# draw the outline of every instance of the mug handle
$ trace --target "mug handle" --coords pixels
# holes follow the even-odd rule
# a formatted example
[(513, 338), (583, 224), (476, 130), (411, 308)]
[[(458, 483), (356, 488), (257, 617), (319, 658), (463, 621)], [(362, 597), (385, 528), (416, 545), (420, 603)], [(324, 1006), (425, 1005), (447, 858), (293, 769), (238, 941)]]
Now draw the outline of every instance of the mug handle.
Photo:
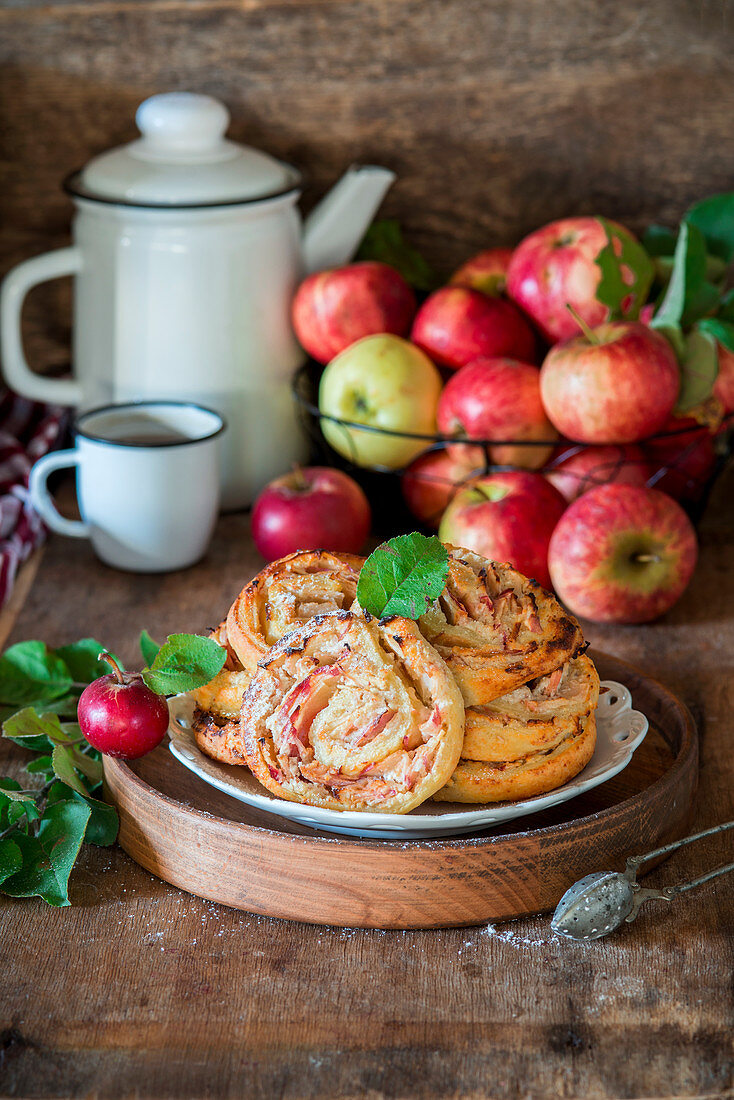
[(0, 289), (0, 350), (5, 378), (11, 389), (26, 397), (39, 402), (74, 406), (81, 402), (81, 387), (77, 379), (50, 379), (32, 371), (25, 358), (22, 341), (21, 322), (22, 306), (28, 291), (40, 283), (67, 275), (77, 274), (82, 269), (82, 255), (78, 246), (69, 246), (27, 260), (19, 264), (7, 274)]
[(73, 448), (50, 453), (39, 459), (32, 467), (29, 480), (29, 493), (32, 506), (51, 530), (70, 537), (85, 538), (90, 536), (89, 526), (83, 522), (66, 518), (57, 511), (46, 484), (48, 476), (55, 470), (72, 466), (79, 466), (81, 459), (79, 452)]

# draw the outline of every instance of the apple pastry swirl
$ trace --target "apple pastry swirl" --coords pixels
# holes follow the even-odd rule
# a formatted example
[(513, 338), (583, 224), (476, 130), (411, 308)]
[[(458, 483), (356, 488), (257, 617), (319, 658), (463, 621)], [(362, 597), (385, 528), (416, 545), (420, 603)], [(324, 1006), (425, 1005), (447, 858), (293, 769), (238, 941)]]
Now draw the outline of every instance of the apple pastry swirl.
[(446, 586), (442, 594), (419, 619), (420, 630), (443, 657), (458, 683), (467, 706), (482, 705), (508, 693), (527, 681), (553, 671), (582, 648), (583, 638), (579, 625), (546, 590), (508, 565), (495, 563), (475, 553), (456, 547), (449, 547), (449, 572)]
[(240, 726), (244, 754), (254, 775), (274, 794), (291, 801), (340, 810), (404, 813), (423, 802), (446, 783), (458, 763), (464, 731), (464, 709), (460, 692), (442, 659), (425, 640), (413, 621), (397, 617), (381, 622), (370, 616), (342, 611), (316, 617), (276, 642), (252, 679), (243, 701)]
[(549, 674), (524, 684), (508, 694), (482, 706), (467, 708), (464, 740), (459, 764), (447, 785), (433, 796), (435, 800), (480, 803), (521, 800), (555, 789), (579, 773), (593, 755), (596, 738), (595, 712), (599, 693), (599, 677), (589, 656), (580, 655)]
[(228, 639), (243, 667), (252, 673), (273, 644), (294, 628), (316, 616), (335, 611), (350, 609), (355, 599), (359, 572), (364, 559), (356, 555), (316, 550), (298, 552), (270, 563), (243, 589), (230, 608), (226, 623)]

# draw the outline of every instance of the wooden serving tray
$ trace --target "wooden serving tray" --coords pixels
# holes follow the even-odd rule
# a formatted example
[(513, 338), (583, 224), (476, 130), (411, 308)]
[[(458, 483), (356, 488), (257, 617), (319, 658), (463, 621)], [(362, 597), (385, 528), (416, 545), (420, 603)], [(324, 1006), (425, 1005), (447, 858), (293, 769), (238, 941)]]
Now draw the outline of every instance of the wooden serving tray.
[(606, 783), (566, 803), (487, 832), (444, 839), (399, 841), (371, 840), (322, 833), (247, 807), (209, 786), (175, 760), (165, 744), (133, 765), (104, 757), (106, 796), (120, 812), (120, 845), (137, 862), (163, 880), (205, 898), (259, 914), (336, 926), (390, 928), (424, 928), (472, 925), (524, 916), (553, 908), (565, 890), (581, 876), (597, 870), (622, 869), (625, 858), (685, 835), (690, 823), (698, 769), (698, 743), (694, 723), (686, 707), (664, 687), (616, 659), (596, 653), (595, 660), (602, 676), (628, 685), (635, 707), (647, 715), (651, 730), (626, 769)]

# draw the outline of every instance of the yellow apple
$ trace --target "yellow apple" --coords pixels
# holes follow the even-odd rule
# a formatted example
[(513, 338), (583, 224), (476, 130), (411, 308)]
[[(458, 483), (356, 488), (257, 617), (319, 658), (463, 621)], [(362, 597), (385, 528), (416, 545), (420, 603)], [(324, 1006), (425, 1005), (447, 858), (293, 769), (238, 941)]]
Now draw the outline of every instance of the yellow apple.
[[(425, 436), (436, 432), (436, 413), (441, 384), (439, 372), (430, 359), (418, 348), (400, 337), (388, 334), (366, 336), (345, 349), (328, 364), (322, 376), (319, 392), (319, 409), (323, 416), (321, 426), (325, 437), (332, 447), (355, 464), (363, 467), (378, 466), (394, 469), (405, 466), (427, 446), (424, 438), (410, 438), (403, 433)], [(381, 430), (373, 431), (339, 425), (327, 416)]]

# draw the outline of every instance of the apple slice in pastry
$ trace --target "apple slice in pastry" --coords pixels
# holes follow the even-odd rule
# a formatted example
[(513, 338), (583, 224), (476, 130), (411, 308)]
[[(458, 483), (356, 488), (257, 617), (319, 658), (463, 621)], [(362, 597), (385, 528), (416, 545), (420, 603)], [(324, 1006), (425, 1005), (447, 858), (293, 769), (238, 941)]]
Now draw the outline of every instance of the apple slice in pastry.
[(225, 764), (246, 765), (239, 735), (240, 711), (243, 697), (251, 678), (250, 674), (243, 669), (227, 638), (226, 623), (222, 622), (209, 636), (228, 652), (224, 667), (211, 682), (190, 693), (195, 703), (192, 728), (197, 745), (207, 755)]
[(596, 738), (595, 714), (599, 692), (599, 678), (592, 661), (582, 654), (550, 674), (525, 684), (510, 693), (483, 706), (467, 708), (465, 735), (460, 763), (447, 785), (433, 796), (438, 801), (485, 803), (526, 799), (556, 789), (581, 771), (593, 754)]
[(404, 813), (423, 802), (447, 782), (458, 762), (464, 731), (464, 710), (460, 691), (442, 659), (424, 638), (413, 621), (397, 617), (381, 622), (370, 616), (343, 611), (314, 618), (278, 641), (262, 661), (243, 699), (240, 727), (246, 760), (254, 774), (268, 790), (287, 800), (339, 810)]
[(583, 636), (577, 621), (563, 609), (556, 599), (535, 581), (527, 578), (509, 565), (494, 563), (471, 551), (449, 546), (449, 572), (444, 592), (419, 619), (420, 630), (445, 660), (459, 684), (466, 706), (482, 705), (508, 693), (527, 681), (552, 671), (571, 657), (583, 647)]
[(243, 589), (228, 612), (226, 627), (229, 641), (244, 668), (254, 673), (258, 663), (268, 652), (271, 646), (287, 633), (314, 616), (340, 610), (349, 610), (355, 600), (359, 571), (365, 559), (356, 555), (318, 550), (300, 551), (270, 563)]

